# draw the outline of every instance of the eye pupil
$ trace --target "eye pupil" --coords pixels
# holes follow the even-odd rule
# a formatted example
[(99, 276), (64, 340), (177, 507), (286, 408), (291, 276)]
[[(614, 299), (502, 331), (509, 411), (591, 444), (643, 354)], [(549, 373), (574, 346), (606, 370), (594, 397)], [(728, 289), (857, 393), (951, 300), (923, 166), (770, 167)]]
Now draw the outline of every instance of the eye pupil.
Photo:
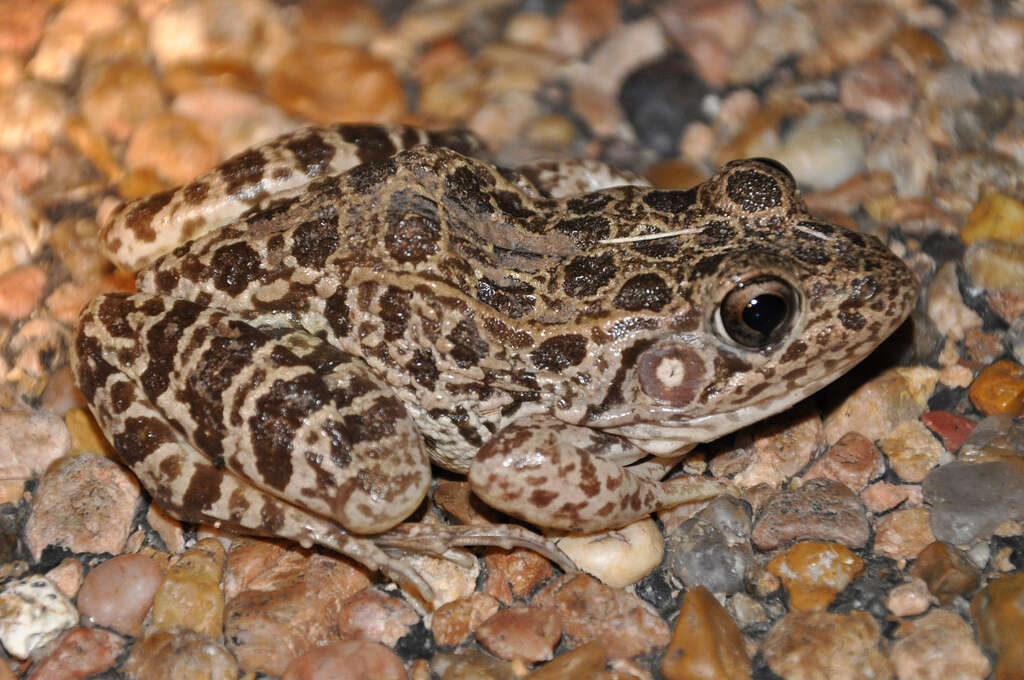
[(785, 321), (788, 311), (788, 307), (785, 301), (781, 296), (772, 294), (761, 294), (749, 300), (742, 313), (744, 323), (751, 328), (765, 335), (769, 335), (780, 325)]
[(719, 307), (719, 316), (724, 332), (732, 342), (753, 349), (767, 349), (783, 338), (791, 327), (799, 307), (798, 294), (791, 284), (780, 278), (772, 276), (761, 276), (738, 283), (723, 299)]

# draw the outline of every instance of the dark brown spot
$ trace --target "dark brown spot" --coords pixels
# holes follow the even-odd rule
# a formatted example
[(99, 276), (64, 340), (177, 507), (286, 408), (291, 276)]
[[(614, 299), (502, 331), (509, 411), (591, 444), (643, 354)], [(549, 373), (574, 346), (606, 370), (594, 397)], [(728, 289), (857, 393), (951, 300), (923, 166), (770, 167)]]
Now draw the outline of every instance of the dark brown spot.
[(684, 191), (675, 191), (657, 190), (651, 191), (644, 196), (643, 200), (648, 206), (657, 211), (677, 215), (681, 214), (693, 205), (696, 199), (696, 188)]
[(387, 133), (387, 131), (379, 126), (369, 125), (353, 125), (349, 124), (338, 126), (338, 131), (345, 140), (357, 148), (359, 158), (362, 163), (388, 158), (396, 153), (397, 149)]
[(598, 241), (607, 238), (610, 232), (610, 224), (608, 218), (600, 215), (586, 215), (588, 216), (560, 219), (555, 226), (556, 230), (569, 236), (576, 245), (581, 248), (589, 247)]
[(468, 167), (462, 165), (445, 177), (445, 205), (453, 215), (468, 212), (472, 215), (488, 215), (494, 212), (493, 208), (490, 202), (490, 194), (485, 190), (480, 176), (476, 174)]
[(348, 291), (344, 288), (340, 288), (325, 301), (325, 306), (324, 313), (332, 330), (337, 338), (342, 338), (347, 337), (351, 329), (351, 323), (349, 319), (349, 315), (350, 311), (346, 300)]
[(412, 292), (392, 286), (389, 286), (381, 296), (379, 302), (379, 315), (383, 323), (385, 340), (393, 341), (403, 336), (406, 330), (409, 319), (411, 315), (410, 303)]
[(477, 296), (480, 301), (490, 306), (506, 317), (516, 319), (532, 312), (536, 304), (536, 299), (533, 286), (524, 282), (514, 281), (509, 284), (502, 286), (488, 278), (484, 277), (477, 281)]
[(420, 263), (437, 252), (441, 228), (437, 220), (421, 215), (411, 214), (396, 220), (390, 221), (384, 239), (385, 246), (391, 256), (400, 263)]
[(319, 269), (324, 267), (329, 256), (335, 252), (340, 242), (337, 213), (332, 206), (325, 214), (318, 216), (317, 219), (304, 222), (295, 228), (292, 235), (292, 245), (291, 252), (299, 265)]
[(336, 151), (334, 147), (325, 143), (322, 137), (314, 131), (310, 131), (300, 137), (291, 139), (286, 143), (286, 147), (294, 154), (303, 172), (309, 177), (316, 177), (325, 174)]
[(791, 344), (784, 354), (780, 358), (780, 362), (787, 363), (795, 360), (803, 356), (808, 346), (803, 341), (797, 340)]
[(214, 505), (221, 497), (221, 484), (223, 480), (223, 472), (212, 466), (204, 465), (198, 465), (194, 469), (189, 480), (188, 488), (183, 495), (181, 502), (184, 507), (194, 511), (207, 511), (212, 509)]
[(259, 278), (261, 271), (259, 255), (247, 243), (240, 241), (217, 249), (212, 255), (209, 275), (216, 288), (234, 296), (245, 290), (249, 283)]
[(177, 434), (165, 421), (151, 417), (133, 417), (125, 420), (123, 431), (114, 435), (112, 443), (120, 456), (129, 466), (133, 466), (143, 461), (162, 445), (177, 442)]
[(604, 210), (604, 209), (612, 199), (611, 195), (599, 193), (591, 193), (580, 196), (571, 198), (566, 201), (566, 207), (570, 212), (582, 215), (598, 213)]
[(182, 196), (187, 203), (194, 205), (201, 203), (208, 195), (210, 187), (206, 182), (199, 181), (195, 181), (186, 185), (182, 191)]
[(179, 354), (179, 342), (202, 312), (202, 308), (194, 303), (178, 299), (160, 320), (152, 325), (145, 335), (145, 347), (150, 361), (140, 377), (140, 383), (148, 398), (154, 402), (167, 389), (176, 359)]
[(413, 352), (412, 357), (406, 365), (406, 369), (418, 384), (430, 390), (434, 389), (439, 372), (432, 354), (428, 350), (418, 349)]
[(533, 344), (533, 338), (528, 331), (516, 329), (497, 318), (488, 316), (483, 321), (484, 328), (505, 347), (509, 347), (517, 349), (521, 349), (529, 347)]
[(396, 397), (379, 397), (364, 413), (346, 414), (343, 419), (345, 427), (353, 442), (367, 442), (378, 441), (394, 435), (396, 424), (408, 417), (404, 405)]
[(111, 405), (115, 414), (123, 413), (130, 406), (136, 401), (136, 388), (134, 384), (128, 381), (120, 381), (113, 384), (110, 388), (109, 392)]
[(522, 202), (522, 198), (516, 193), (509, 191), (495, 191), (493, 195), (499, 210), (513, 218), (518, 219), (528, 219), (534, 217), (535, 213), (524, 206)]
[(135, 310), (132, 300), (125, 294), (108, 294), (103, 297), (96, 314), (97, 320), (111, 336), (123, 338), (131, 338), (135, 336), (135, 330), (129, 322), (128, 315)]
[(783, 193), (775, 179), (766, 173), (751, 169), (734, 171), (727, 179), (726, 193), (729, 198), (739, 205), (744, 212), (752, 213), (779, 207), (783, 201)]
[(614, 263), (614, 256), (610, 253), (606, 253), (596, 257), (590, 256), (577, 256), (564, 267), (563, 291), (571, 297), (580, 298), (596, 294), (599, 290), (616, 276), (618, 268)]
[(354, 168), (345, 173), (344, 177), (353, 191), (359, 194), (367, 194), (394, 176), (397, 171), (397, 166), (393, 159), (387, 157), (386, 159), (365, 163)]
[(845, 310), (840, 310), (839, 315), (840, 320), (844, 327), (854, 331), (858, 331), (864, 327), (866, 323), (865, 317), (858, 312)]
[(661, 277), (652, 273), (643, 273), (635, 276), (626, 281), (620, 289), (613, 302), (616, 307), (632, 311), (637, 311), (645, 309), (657, 312), (671, 301), (672, 295), (667, 285)]
[(453, 345), (449, 354), (460, 368), (467, 368), (477, 365), (488, 353), (488, 344), (481, 338), (474, 320), (465, 318), (460, 321), (446, 337)]
[(282, 491), (291, 479), (293, 467), (292, 458), (295, 434), (303, 423), (330, 398), (322, 381), (315, 374), (307, 373), (288, 380), (276, 380), (256, 402), (255, 414), (249, 420), (251, 431), (251, 446), (256, 459), (256, 467), (263, 484)]
[(147, 198), (132, 203), (124, 219), (125, 226), (142, 242), (151, 242), (157, 237), (152, 225), (152, 220), (157, 213), (170, 202), (174, 194), (174, 190), (168, 190), (153, 195)]
[(568, 367), (578, 365), (586, 356), (587, 341), (583, 336), (578, 334), (567, 334), (550, 338), (541, 343), (531, 354), (531, 358), (536, 367), (544, 370), (559, 371)]
[(266, 160), (262, 153), (257, 149), (249, 149), (232, 157), (219, 166), (220, 174), (227, 187), (227, 192), (229, 196), (251, 202), (257, 199), (262, 192), (260, 188), (260, 183), (263, 177)]

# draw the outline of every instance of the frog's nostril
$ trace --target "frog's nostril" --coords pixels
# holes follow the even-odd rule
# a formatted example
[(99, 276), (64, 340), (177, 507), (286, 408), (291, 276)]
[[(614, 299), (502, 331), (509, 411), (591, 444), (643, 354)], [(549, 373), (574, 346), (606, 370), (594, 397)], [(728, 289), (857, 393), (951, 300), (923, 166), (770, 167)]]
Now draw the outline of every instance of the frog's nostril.
[(685, 406), (699, 393), (706, 371), (703, 361), (697, 353), (682, 343), (670, 343), (649, 350), (643, 353), (637, 363), (639, 381), (642, 391), (653, 399), (677, 407)]

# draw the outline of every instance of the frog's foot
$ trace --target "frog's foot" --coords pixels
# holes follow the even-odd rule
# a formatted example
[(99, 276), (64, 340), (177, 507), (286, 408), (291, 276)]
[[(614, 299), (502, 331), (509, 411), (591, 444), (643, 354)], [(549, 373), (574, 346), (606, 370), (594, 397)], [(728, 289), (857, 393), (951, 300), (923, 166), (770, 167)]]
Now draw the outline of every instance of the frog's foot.
[(457, 554), (449, 551), (455, 547), (490, 546), (508, 549), (519, 547), (530, 549), (557, 564), (566, 572), (576, 572), (576, 565), (552, 541), (523, 527), (511, 524), (477, 525), (461, 525), (451, 526), (422, 523), (404, 523), (387, 532), (373, 537), (376, 545), (387, 550), (428, 553), (456, 561), (462, 561)]
[(521, 419), (502, 429), (482, 447), (469, 472), (469, 480), (474, 492), (489, 505), (538, 526), (580, 532), (590, 532), (620, 527), (643, 518), (662, 508), (739, 492), (730, 483), (704, 478), (678, 478), (663, 482), (636, 475), (620, 464), (624, 447), (632, 446), (619, 437), (572, 425), (541, 415)]

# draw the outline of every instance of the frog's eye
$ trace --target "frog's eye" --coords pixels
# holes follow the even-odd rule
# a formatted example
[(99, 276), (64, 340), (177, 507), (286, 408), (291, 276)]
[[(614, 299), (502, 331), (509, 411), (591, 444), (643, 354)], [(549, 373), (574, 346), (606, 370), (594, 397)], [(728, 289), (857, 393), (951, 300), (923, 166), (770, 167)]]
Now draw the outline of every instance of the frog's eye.
[(740, 283), (724, 297), (718, 311), (721, 325), (728, 337), (741, 346), (753, 349), (762, 349), (774, 343), (790, 328), (798, 306), (798, 296), (792, 285), (784, 280), (774, 276), (761, 276)]

